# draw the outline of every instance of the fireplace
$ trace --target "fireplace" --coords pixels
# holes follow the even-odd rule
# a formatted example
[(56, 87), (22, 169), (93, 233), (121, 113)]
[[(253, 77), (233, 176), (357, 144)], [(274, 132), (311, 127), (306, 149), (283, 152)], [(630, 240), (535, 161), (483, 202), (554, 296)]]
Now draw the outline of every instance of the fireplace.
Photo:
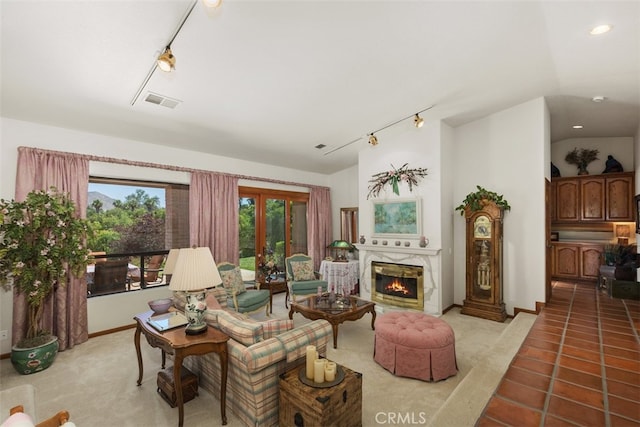
[(414, 309), (422, 311), (424, 308), (424, 298), (423, 267), (419, 266), (390, 263), (373, 261), (371, 264), (371, 271), (372, 275), (371, 282), (371, 300), (375, 302), (406, 308)]

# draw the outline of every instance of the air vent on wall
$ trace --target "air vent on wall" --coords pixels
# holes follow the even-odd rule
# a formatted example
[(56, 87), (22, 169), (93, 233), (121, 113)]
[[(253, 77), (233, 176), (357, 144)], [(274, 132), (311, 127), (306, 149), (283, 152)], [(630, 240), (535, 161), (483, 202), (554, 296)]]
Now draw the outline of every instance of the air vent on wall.
[(148, 92), (145, 98), (145, 101), (151, 103), (173, 109), (175, 109), (182, 101), (175, 99), (170, 98), (165, 96), (150, 92)]

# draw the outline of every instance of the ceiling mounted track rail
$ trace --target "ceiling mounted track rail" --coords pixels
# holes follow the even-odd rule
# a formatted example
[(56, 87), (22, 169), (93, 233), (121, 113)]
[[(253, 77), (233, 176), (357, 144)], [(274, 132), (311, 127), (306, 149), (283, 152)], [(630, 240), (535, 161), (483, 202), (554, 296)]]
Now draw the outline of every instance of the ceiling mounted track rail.
[[(154, 59), (154, 63), (130, 103), (131, 106), (135, 105), (141, 94), (145, 89), (148, 83), (158, 67), (158, 62)], [(183, 27), (186, 21), (189, 17), (199, 0), (194, 0), (181, 20), (177, 28), (174, 32), (170, 40), (166, 45), (165, 49), (170, 47), (173, 42)]]

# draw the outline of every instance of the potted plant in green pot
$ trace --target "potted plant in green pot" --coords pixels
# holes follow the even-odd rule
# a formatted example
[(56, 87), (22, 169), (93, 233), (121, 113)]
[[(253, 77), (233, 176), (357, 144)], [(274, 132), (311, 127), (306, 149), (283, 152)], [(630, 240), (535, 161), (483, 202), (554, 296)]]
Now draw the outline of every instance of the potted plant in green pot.
[(74, 202), (65, 194), (60, 193), (53, 187), (48, 191), (32, 191), (23, 202), (0, 200), (0, 277), (4, 285), (13, 287), (14, 291), (24, 295), (28, 306), (28, 329), (25, 337), (13, 346), (11, 360), (17, 371), (23, 374), (27, 374), (43, 370), (49, 367), (55, 358), (58, 348), (58, 339), (48, 331), (43, 331), (42, 318), (44, 304), (53, 296), (55, 287), (65, 285), (69, 272), (79, 278), (85, 273), (89, 258), (89, 251), (86, 246), (86, 239), (89, 232), (87, 221), (76, 217)]

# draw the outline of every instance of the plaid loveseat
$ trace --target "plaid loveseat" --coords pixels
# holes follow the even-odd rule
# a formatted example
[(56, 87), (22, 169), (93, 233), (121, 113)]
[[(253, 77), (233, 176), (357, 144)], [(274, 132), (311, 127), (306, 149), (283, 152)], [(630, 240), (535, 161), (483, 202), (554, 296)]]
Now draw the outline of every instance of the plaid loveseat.
[[(275, 320), (257, 321), (227, 308), (227, 295), (221, 287), (211, 291), (222, 308), (207, 310), (205, 317), (209, 325), (216, 327), (231, 337), (228, 343), (228, 369), (226, 397), (227, 408), (247, 426), (260, 427), (278, 426), (279, 393), (278, 376), (293, 367), (304, 364), (307, 345), (315, 345), (320, 354), (326, 355), (326, 346), (332, 333), (331, 324), (324, 320), (316, 320), (297, 327), (293, 327), (293, 320)], [(218, 399), (220, 395), (221, 372), (218, 354), (211, 353), (196, 358), (192, 357), (184, 360), (184, 365), (199, 376), (199, 385), (213, 394)], [(185, 299), (176, 293), (173, 304), (179, 309), (184, 309)]]

